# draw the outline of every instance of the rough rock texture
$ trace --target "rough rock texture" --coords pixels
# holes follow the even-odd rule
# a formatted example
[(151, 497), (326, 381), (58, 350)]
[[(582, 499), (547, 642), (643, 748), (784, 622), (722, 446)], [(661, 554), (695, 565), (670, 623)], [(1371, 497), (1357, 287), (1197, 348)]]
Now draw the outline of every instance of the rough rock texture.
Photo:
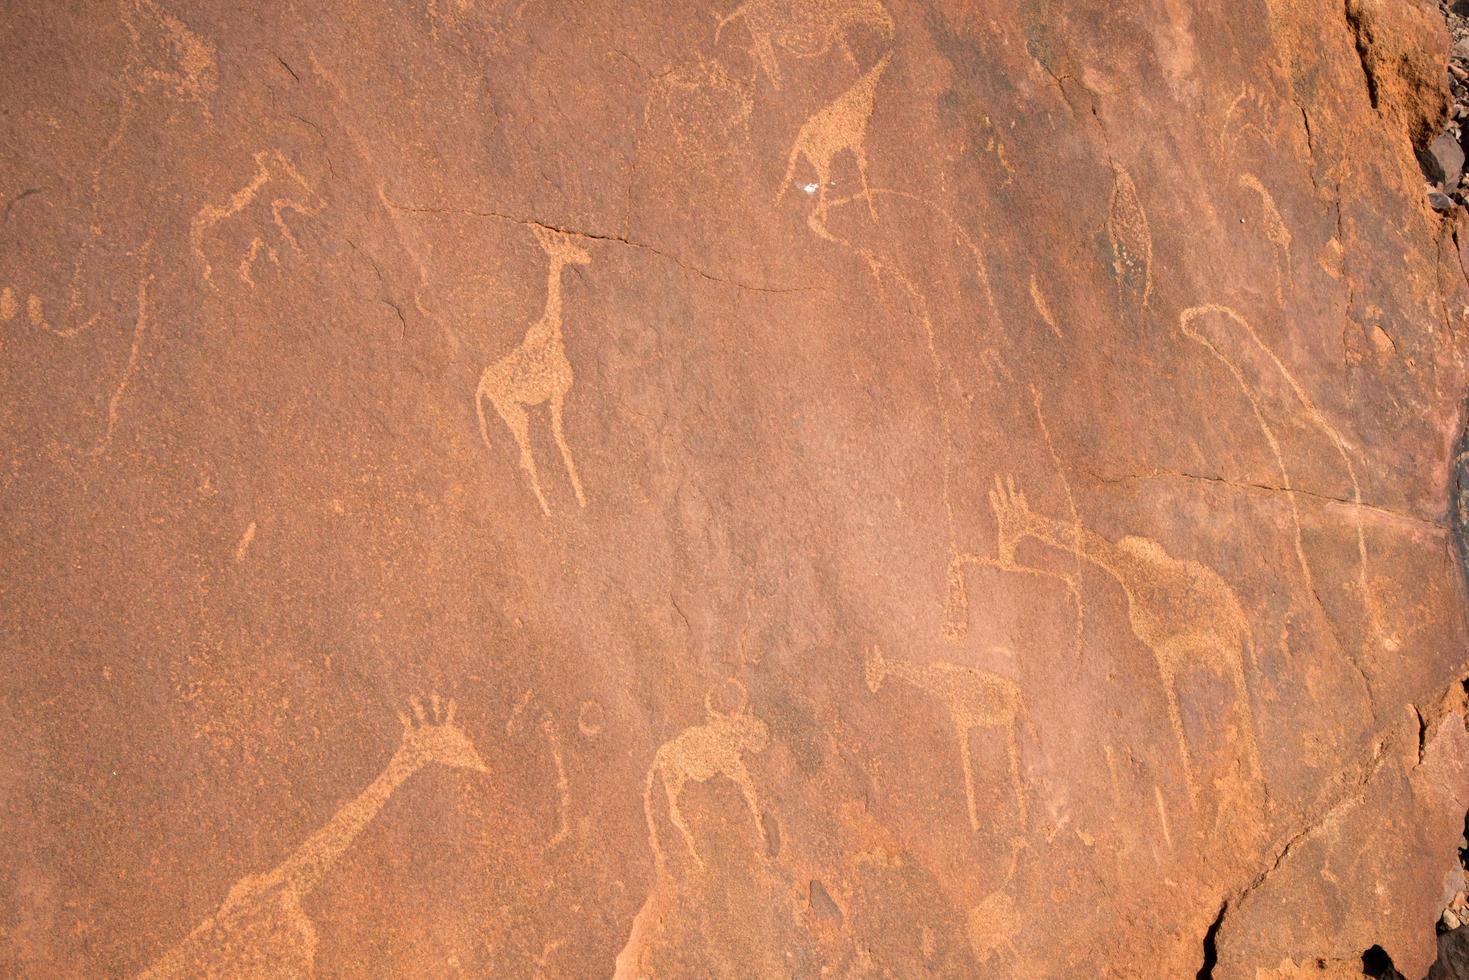
[(6, 668), (0, 694), (0, 974), (24, 976), (761, 976), (1286, 977), (1352, 974), (1375, 945), (1408, 977), (1428, 972), (1439, 914), (1464, 883), (1457, 850), (1469, 802), (1464, 561), (1469, 554), (1465, 211), (1432, 211), (1417, 160), (1447, 122), (1447, 30), (1430, 2), (759, 0), (711, 6), (632, 0), (265, 4), (125, 0), (106, 4), (12, 3), (0, 10), (0, 625)]

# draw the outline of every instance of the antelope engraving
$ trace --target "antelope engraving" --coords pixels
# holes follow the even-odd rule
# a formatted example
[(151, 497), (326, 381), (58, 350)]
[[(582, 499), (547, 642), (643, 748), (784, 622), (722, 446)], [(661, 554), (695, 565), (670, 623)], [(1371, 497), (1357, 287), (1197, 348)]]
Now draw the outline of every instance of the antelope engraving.
[(1027, 718), (1022, 691), (1016, 683), (1002, 676), (977, 668), (940, 662), (924, 663), (887, 659), (875, 644), (867, 654), (864, 670), (866, 685), (875, 695), (888, 677), (894, 677), (942, 701), (954, 727), (960, 754), (969, 820), (973, 830), (979, 830), (976, 782), (969, 743), (970, 733), (975, 729), (1002, 728), (1005, 732), (1010, 776), (1021, 822), (1026, 820), (1027, 802), (1020, 769), (1017, 721)]
[(428, 707), (414, 700), (411, 715), (399, 713), (403, 728), (401, 745), (373, 783), (302, 844), (278, 867), (267, 873), (246, 877), (232, 887), (218, 910), (196, 928), (182, 942), (140, 976), (146, 980), (211, 976), (313, 976), (317, 939), (314, 926), (301, 907), (302, 900), (321, 884), (328, 872), (382, 808), (394, 791), (420, 769), (435, 764), (482, 773), (489, 771), (468, 737), (454, 723), (455, 704), (433, 696)]
[(1183, 729), (1177, 693), (1177, 679), (1189, 668), (1201, 665), (1227, 676), (1234, 685), (1236, 702), (1244, 722), (1242, 729), (1249, 764), (1257, 776), (1260, 772), (1243, 657), (1254, 657), (1249, 625), (1233, 591), (1215, 571), (1196, 561), (1173, 558), (1154, 540), (1130, 535), (1114, 543), (1076, 523), (1064, 522), (1033, 512), (1011, 478), (997, 479), (988, 497), (998, 524), (998, 549), (1001, 562), (1014, 563), (1016, 546), (1028, 536), (1094, 564), (1118, 582), (1125, 594), (1131, 630), (1151, 652), (1161, 678), (1191, 797), (1194, 792), (1192, 762)]
[(520, 451), (520, 464), (546, 517), (550, 517), (550, 509), (542, 489), (530, 440), (528, 408), (548, 404), (551, 427), (579, 505), (586, 507), (585, 494), (564, 434), (563, 417), (566, 397), (575, 379), (563, 342), (561, 276), (567, 264), (589, 265), (592, 257), (567, 234), (532, 223), (531, 229), (548, 258), (546, 304), (542, 316), (529, 328), (515, 349), (483, 370), (475, 394), (475, 405), (483, 440), (489, 449), (492, 445), (483, 404), (487, 399), (506, 424)]
[(817, 202), (813, 220), (820, 222), (824, 220), (828, 205), (826, 194), (831, 178), (833, 159), (843, 151), (850, 151), (854, 156), (862, 190), (872, 217), (876, 220), (875, 206), (868, 187), (865, 143), (867, 128), (874, 109), (877, 86), (892, 54), (887, 54), (836, 100), (807, 119), (800, 128), (790, 151), (787, 170), (781, 182), (776, 201), (782, 200), (792, 181), (799, 160), (804, 157), (815, 170), (817, 179)]
[(769, 744), (769, 730), (767, 724), (748, 710), (748, 696), (741, 687), (741, 700), (734, 710), (727, 713), (714, 708), (712, 693), (705, 698), (707, 722), (689, 728), (660, 746), (646, 776), (644, 803), (650, 838), (657, 866), (662, 870), (667, 859), (658, 840), (653, 800), (654, 783), (661, 778), (667, 799), (670, 819), (682, 836), (697, 864), (703, 867), (692, 832), (681, 810), (680, 796), (687, 782), (704, 782), (721, 775), (737, 784), (749, 806), (762, 844), (766, 841), (759, 798), (752, 778), (742, 758), (744, 752), (759, 753)]
[[(261, 150), (254, 153), (255, 172), (249, 180), (220, 204), (205, 204), (192, 218), (189, 234), (191, 249), (201, 269), (202, 278), (213, 285), (213, 267), (205, 252), (206, 236), (216, 227), (242, 213), (257, 200), (269, 201), (270, 220), (282, 240), (299, 254), (301, 247), (285, 218), (287, 210), (309, 217), (319, 213), (324, 204), (305, 177), (277, 150)], [(254, 234), (245, 248), (237, 265), (237, 275), (246, 285), (255, 286), (252, 270), (262, 253), (274, 264), (279, 265), (279, 251), (261, 234)]]

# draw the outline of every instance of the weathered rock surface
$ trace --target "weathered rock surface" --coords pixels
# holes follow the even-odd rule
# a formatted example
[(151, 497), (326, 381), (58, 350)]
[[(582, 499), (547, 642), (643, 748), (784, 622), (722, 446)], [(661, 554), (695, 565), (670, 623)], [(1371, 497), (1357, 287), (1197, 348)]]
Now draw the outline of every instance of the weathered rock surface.
[(1457, 851), (1469, 802), (1464, 565), (1469, 546), (1464, 210), (1433, 211), (1418, 162), (1448, 121), (1448, 33), (1434, 5), (1403, 0), (1189, 3), (758, 0), (708, 7), (656, 2), (476, 0), (261, 5), (122, 0), (103, 5), (8, 4), (0, 14), (0, 434), (0, 626), (3, 630), (0, 973), (19, 976), (772, 976), (1277, 977), (1351, 975), (1376, 945), (1409, 977), (1430, 969), (1439, 915), (1464, 882)]

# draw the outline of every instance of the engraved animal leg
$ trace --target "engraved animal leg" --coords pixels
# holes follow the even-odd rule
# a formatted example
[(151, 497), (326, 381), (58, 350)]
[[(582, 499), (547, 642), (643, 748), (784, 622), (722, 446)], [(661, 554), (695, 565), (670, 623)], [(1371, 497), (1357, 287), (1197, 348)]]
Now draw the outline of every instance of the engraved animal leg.
[(665, 865), (666, 859), (658, 838), (656, 823), (656, 818), (653, 808), (653, 785), (655, 777), (662, 775), (662, 769), (655, 763), (648, 771), (645, 783), (644, 803), (645, 815), (648, 827), (650, 846), (655, 856), (655, 866), (661, 872)]
[(961, 723), (956, 723), (956, 731), (958, 738), (969, 819), (973, 830), (977, 832), (980, 828), (977, 813), (976, 793), (969, 742), (970, 727)]
[(869, 189), (867, 173), (867, 161), (864, 147), (862, 142), (858, 142), (853, 148), (863, 195), (866, 200), (871, 218), (876, 223), (878, 219), (876, 214), (874, 197)]
[(1177, 740), (1182, 760), (1186, 785), (1191, 803), (1195, 802), (1196, 793), (1192, 763), (1181, 720), (1181, 715), (1175, 683), (1170, 671), (1160, 671), (1167, 701), (1170, 723)]
[(565, 393), (561, 392), (553, 396), (550, 403), (550, 412), (554, 438), (557, 443), (574, 489), (575, 495), (580, 506), (586, 507), (586, 500), (582, 485), (566, 440), (563, 428), (563, 416)]
[(795, 170), (800, 157), (806, 153), (803, 146), (804, 133), (798, 133), (797, 139), (793, 145), (789, 156), (787, 169), (783, 177), (775, 200), (777, 204), (782, 201), (793, 179)]
[(1257, 780), (1263, 780), (1263, 773), (1254, 726), (1253, 712), (1246, 678), (1241, 659), (1236, 655), (1230, 657), (1230, 669), (1236, 689), (1236, 706), (1241, 719), (1242, 735), (1246, 743), (1246, 751), (1251, 771)]
[(670, 774), (665, 770), (663, 778), (671, 820), (683, 837), (696, 863), (702, 868), (703, 862), (697, 851), (694, 836), (681, 811), (678, 801), (687, 778), (680, 775), (670, 778)]
[(1012, 715), (1006, 726), (1008, 760), (1011, 780), (1018, 808), (1018, 812), (1022, 825), (1028, 821), (1026, 796), (1020, 768), (1020, 756), (1015, 717)]
[(774, 89), (781, 90), (783, 82), (779, 63), (773, 43), (768, 35), (763, 35), (755, 38), (753, 42), (753, 50), (756, 61), (766, 72)]
[(762, 812), (757, 793), (752, 778), (747, 769), (741, 766), (730, 774), (739, 786), (751, 810), (762, 846), (762, 854), (768, 844), (762, 818)]
[(536, 497), (545, 515), (550, 517), (550, 510), (541, 487), (530, 441), (528, 416), (523, 406), (515, 402), (491, 397), (492, 404), (505, 422), (520, 450), (520, 464), (527, 474)]

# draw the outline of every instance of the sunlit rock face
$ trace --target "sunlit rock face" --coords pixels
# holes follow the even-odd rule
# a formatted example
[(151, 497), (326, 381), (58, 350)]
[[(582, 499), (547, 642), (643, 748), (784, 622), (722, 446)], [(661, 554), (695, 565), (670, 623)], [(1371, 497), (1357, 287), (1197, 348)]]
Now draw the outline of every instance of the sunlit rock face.
[(1424, 976), (1435, 956), (1434, 922), (1464, 884), (1457, 851), (1469, 802), (1464, 565), (1469, 546), (1464, 209), (1428, 197), (1419, 160), (1448, 123), (1448, 34), (1438, 8), (1408, 0), (1194, 3), (765, 0), (689, 5), (650, 0), (412, 0), (393, 2), (8, 4), (0, 15), (0, 629), (5, 657), (0, 764), (0, 973), (17, 976), (956, 977), (1313, 977), (1354, 975), (1373, 946), (1407, 976)]

